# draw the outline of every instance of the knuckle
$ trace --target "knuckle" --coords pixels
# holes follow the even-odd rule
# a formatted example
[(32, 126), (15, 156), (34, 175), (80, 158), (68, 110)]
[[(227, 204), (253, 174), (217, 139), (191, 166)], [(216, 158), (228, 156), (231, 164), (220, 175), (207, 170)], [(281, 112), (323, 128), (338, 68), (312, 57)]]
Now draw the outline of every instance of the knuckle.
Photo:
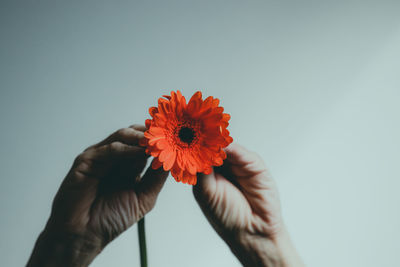
[(140, 139), (144, 137), (144, 132), (139, 131), (135, 131), (135, 137), (136, 139)]
[(86, 152), (83, 152), (79, 154), (75, 159), (75, 163), (78, 164), (79, 164), (88, 160), (88, 156)]
[(108, 149), (111, 151), (117, 151), (122, 150), (124, 146), (121, 142), (115, 141), (108, 145)]
[(120, 128), (116, 133), (116, 140), (118, 140), (124, 143), (129, 144), (137, 144), (139, 139), (143, 138), (144, 134), (142, 131), (131, 128)]
[(132, 133), (133, 132), (132, 129), (128, 128), (122, 128), (117, 131), (117, 135), (123, 137), (128, 135)]
[(144, 125), (136, 124), (134, 124), (129, 127), (130, 128), (136, 130), (140, 130), (144, 128)]
[(144, 208), (147, 214), (149, 212), (154, 208), (156, 203), (156, 199), (151, 199), (151, 200), (147, 202)]
[(133, 136), (138, 136), (143, 135), (143, 131), (140, 130), (140, 128), (127, 128), (131, 131), (130, 133), (135, 135)]
[(93, 149), (95, 146), (96, 145), (92, 145), (88, 147), (82, 152), (86, 152)]
[(73, 168), (71, 170), (72, 175), (77, 178), (79, 179), (83, 178), (87, 175), (91, 168), (92, 164), (92, 162), (88, 156), (87, 153), (83, 152), (76, 157)]
[(131, 144), (137, 144), (140, 139), (145, 135), (143, 134), (145, 133), (141, 132), (134, 130), (132, 134), (130, 135), (128, 140), (126, 141), (129, 142)]
[(85, 171), (78, 168), (77, 168), (75, 169), (74, 169), (72, 173), (73, 177), (77, 180), (81, 180), (85, 178), (86, 177), (86, 173), (84, 172)]
[(82, 153), (78, 155), (75, 161), (78, 165), (82, 165), (82, 164), (86, 165), (90, 165), (91, 160), (90, 155), (86, 152), (82, 152)]
[(79, 154), (79, 155), (75, 157), (74, 163), (78, 163), (82, 161), (83, 155), (82, 154), (84, 153)]

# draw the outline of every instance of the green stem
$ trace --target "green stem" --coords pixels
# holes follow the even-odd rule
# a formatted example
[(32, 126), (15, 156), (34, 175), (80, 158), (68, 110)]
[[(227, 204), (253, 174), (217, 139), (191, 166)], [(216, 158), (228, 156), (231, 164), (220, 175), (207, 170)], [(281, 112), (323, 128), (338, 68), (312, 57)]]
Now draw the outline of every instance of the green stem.
[(147, 267), (147, 251), (146, 247), (145, 230), (145, 218), (143, 217), (138, 223), (138, 231), (139, 239), (140, 253), (140, 257), (141, 267)]

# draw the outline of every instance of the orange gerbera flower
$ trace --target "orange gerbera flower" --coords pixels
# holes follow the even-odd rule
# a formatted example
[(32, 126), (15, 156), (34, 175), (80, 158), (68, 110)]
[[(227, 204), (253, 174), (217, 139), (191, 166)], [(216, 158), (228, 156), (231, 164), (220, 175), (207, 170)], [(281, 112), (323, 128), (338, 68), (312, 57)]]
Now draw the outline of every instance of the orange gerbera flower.
[(196, 92), (187, 103), (184, 97), (179, 90), (176, 92), (172, 91), (171, 96), (166, 95), (158, 100), (158, 107), (152, 107), (148, 110), (153, 119), (147, 119), (145, 123), (147, 128), (141, 141), (141, 145), (146, 146), (146, 153), (155, 158), (152, 164), (152, 168), (156, 169), (162, 166), (165, 171), (170, 171), (176, 181), (193, 185), (197, 182), (196, 173), (201, 172), (207, 174), (212, 173), (212, 166), (221, 166), (226, 155), (222, 149), (230, 144), (233, 140), (226, 128), (229, 124), (230, 115), (223, 112), (224, 108), (219, 106), (219, 99), (210, 96), (203, 100), (201, 91)]

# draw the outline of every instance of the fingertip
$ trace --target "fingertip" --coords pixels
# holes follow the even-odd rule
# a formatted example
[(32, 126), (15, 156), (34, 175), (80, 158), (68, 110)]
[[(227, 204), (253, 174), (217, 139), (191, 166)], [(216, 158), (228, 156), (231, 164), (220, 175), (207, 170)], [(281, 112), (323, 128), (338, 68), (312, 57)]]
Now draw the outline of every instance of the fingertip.
[(143, 132), (147, 130), (148, 129), (144, 126), (146, 125), (138, 124), (134, 124), (128, 127), (131, 128), (135, 130)]
[(163, 186), (169, 174), (169, 172), (168, 171), (164, 171), (163, 168), (156, 168), (155, 170), (151, 164), (147, 169), (142, 179), (140, 184), (142, 193), (154, 193), (158, 194), (161, 189)]
[(144, 137), (144, 133), (142, 131), (132, 128), (128, 127), (130, 128), (124, 128), (120, 130), (118, 135), (117, 136), (117, 140), (119, 140), (124, 143), (130, 145), (134, 145), (138, 146), (140, 143), (140, 139), (141, 141)]
[(213, 193), (216, 189), (216, 181), (214, 173), (214, 171), (213, 170), (210, 174), (198, 173), (197, 174), (197, 181), (196, 185), (193, 186), (193, 193), (195, 197), (198, 201), (203, 200), (204, 198), (208, 199)]
[(237, 153), (239, 151), (248, 151), (243, 145), (236, 143), (233, 143), (229, 144), (226, 148), (225, 146), (224, 151), (228, 154)]
[(198, 187), (202, 186), (203, 182), (204, 184), (204, 179), (208, 179), (204, 177), (208, 174), (200, 173), (198, 173), (196, 174), (197, 178), (197, 182), (194, 186), (194, 187)]
[(226, 158), (226, 160), (232, 164), (241, 165), (243, 165), (259, 160), (260, 156), (256, 153), (247, 149), (247, 148), (241, 145), (236, 143), (232, 143), (232, 144), (225, 148)]
[[(168, 176), (169, 172), (170, 171), (166, 171), (161, 167), (156, 168), (151, 164), (147, 170), (146, 172), (148, 176), (153, 176), (165, 178)], [(152, 162), (155, 160), (154, 158)]]

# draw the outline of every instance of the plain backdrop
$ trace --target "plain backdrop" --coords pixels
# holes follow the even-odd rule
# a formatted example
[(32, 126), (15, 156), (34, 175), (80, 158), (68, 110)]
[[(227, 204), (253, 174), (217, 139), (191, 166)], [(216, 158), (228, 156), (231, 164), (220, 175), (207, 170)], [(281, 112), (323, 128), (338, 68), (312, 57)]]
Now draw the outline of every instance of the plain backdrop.
[[(0, 8), (0, 266), (24, 266), (49, 215), (52, 199), (76, 155), (88, 146), (102, 139), (115, 130), (149, 119), (148, 107), (155, 105), (161, 95), (179, 89), (189, 98), (197, 89), (221, 99), (221, 104), (232, 117), (229, 129), (235, 141), (262, 155), (278, 183), (285, 221), (296, 247), (308, 266), (322, 267), (352, 267), (399, 266), (400, 232), (399, 195), (400, 179), (400, 124), (400, 1), (394, 1), (88, 1), (2, 0)], [(150, 266), (198, 267), (211, 266), (241, 266), (204, 218), (193, 197), (191, 187), (174, 181), (171, 176), (159, 197), (156, 207), (147, 217), (147, 237)], [(136, 224), (110, 244), (91, 266), (98, 267), (139, 265), (137, 230)]]

